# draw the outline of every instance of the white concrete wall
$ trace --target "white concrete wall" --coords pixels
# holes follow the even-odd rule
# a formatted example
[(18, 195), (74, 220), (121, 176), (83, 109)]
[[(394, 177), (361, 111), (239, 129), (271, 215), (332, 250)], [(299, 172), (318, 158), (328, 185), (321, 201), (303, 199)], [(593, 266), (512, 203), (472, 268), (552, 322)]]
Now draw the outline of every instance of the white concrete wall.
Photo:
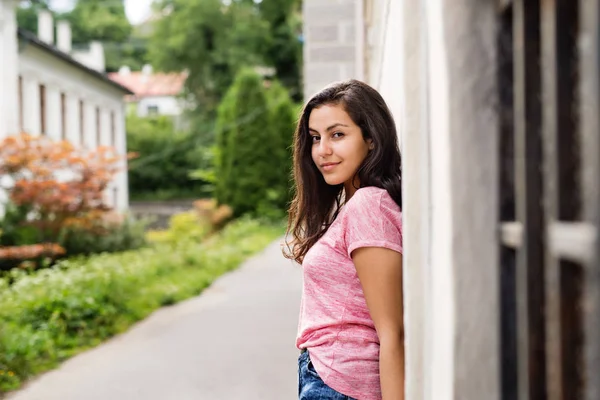
[(364, 80), (364, 37), (363, 0), (303, 0), (304, 23), (303, 27), (304, 43), (304, 94), (307, 99), (331, 82), (353, 78)]
[(137, 115), (140, 117), (145, 117), (149, 115), (148, 111), (148, 107), (153, 106), (159, 107), (157, 115), (177, 116), (182, 114), (182, 103), (180, 99), (174, 96), (155, 96), (153, 97), (145, 97), (139, 100), (137, 104)]
[[(18, 110), (15, 100), (18, 94), (17, 65), (17, 39), (16, 32), (17, 28), (15, 12), (16, 2), (12, 0), (0, 0), (0, 140), (11, 132), (16, 132), (18, 128)], [(3, 213), (3, 205), (7, 198), (6, 193), (0, 189), (0, 214)], [(5, 177), (0, 177), (0, 185), (4, 186), (10, 184)]]
[(15, 11), (16, 2), (12, 0), (0, 0), (0, 138), (5, 136), (10, 132), (15, 132), (18, 128), (18, 115), (16, 103), (14, 100), (17, 96), (18, 91), (17, 76), (17, 29)]
[(478, 5), (475, 0), (367, 0), (367, 81), (381, 92), (395, 115), (401, 138), (403, 157), (404, 284), (407, 357), (406, 399), (419, 400), (481, 399), (482, 393), (491, 400), (499, 397), (498, 294), (496, 219), (496, 179), (495, 128), (493, 112), (494, 82), (493, 38), (494, 30), (492, 5)]
[[(58, 140), (62, 139), (61, 93), (66, 95), (66, 129), (64, 138), (79, 146), (83, 145), (89, 149), (101, 144), (116, 146), (122, 155), (126, 153), (126, 139), (123, 109), (124, 105), (122, 92), (91, 76), (87, 73), (29, 44), (18, 56), (18, 72), (23, 80), (23, 131), (33, 134), (39, 134), (41, 125), (40, 96), (39, 86), (43, 84), (46, 88), (46, 124), (48, 136)], [(126, 174), (120, 173), (112, 186), (118, 188), (119, 198), (117, 208), (125, 211), (128, 207), (128, 192)], [(116, 143), (111, 143), (111, 113), (115, 114)], [(96, 108), (100, 107), (100, 143), (97, 142)], [(79, 106), (81, 99), (84, 105), (84, 126), (81, 130)], [(107, 193), (108, 199), (112, 198), (112, 187)], [(18, 110), (13, 113), (18, 116)], [(80, 141), (83, 136), (84, 142)]]
[(431, 290), (427, 295), (431, 302), (429, 328), (434, 334), (429, 337), (431, 341), (425, 344), (431, 348), (428, 359), (425, 360), (429, 374), (427, 391), (430, 399), (441, 400), (455, 399), (454, 388), (454, 341), (457, 334), (454, 315), (456, 306), (454, 297), (453, 254), (454, 227), (453, 225), (450, 151), (449, 83), (448, 79), (445, 42), (443, 33), (445, 24), (442, 11), (442, 0), (428, 0), (426, 12), (427, 45), (428, 118), (430, 151), (431, 203), (431, 236), (430, 245), (431, 269), (425, 279), (429, 281)]

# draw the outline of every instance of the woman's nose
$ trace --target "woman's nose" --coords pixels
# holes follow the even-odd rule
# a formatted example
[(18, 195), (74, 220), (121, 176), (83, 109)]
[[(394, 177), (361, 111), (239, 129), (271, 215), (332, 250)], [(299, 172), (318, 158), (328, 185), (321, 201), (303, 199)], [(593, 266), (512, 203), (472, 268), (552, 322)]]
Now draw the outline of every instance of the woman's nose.
[(331, 147), (328, 142), (329, 141), (325, 140), (321, 139), (319, 143), (318, 152), (319, 155), (322, 156), (330, 155), (331, 153)]

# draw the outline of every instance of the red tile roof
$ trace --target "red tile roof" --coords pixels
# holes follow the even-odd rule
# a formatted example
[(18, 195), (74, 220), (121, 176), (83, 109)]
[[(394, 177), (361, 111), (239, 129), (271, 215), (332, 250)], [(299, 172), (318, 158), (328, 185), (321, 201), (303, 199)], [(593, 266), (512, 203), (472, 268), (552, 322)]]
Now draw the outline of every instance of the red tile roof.
[(141, 72), (130, 72), (125, 74), (115, 73), (108, 74), (109, 78), (115, 82), (129, 89), (134, 93), (134, 97), (138, 98), (156, 96), (174, 96), (180, 94), (183, 89), (185, 81), (187, 77), (187, 73), (154, 73), (147, 75)]

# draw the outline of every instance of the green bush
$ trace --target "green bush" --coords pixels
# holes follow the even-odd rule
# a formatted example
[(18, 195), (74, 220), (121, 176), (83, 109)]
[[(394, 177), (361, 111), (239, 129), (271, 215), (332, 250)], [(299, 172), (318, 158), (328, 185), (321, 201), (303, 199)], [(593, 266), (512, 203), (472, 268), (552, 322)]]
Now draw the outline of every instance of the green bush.
[(245, 258), (262, 249), (284, 232), (282, 226), (262, 225), (253, 220), (241, 219), (228, 225), (225, 229), (202, 244), (182, 240), (174, 246), (159, 246), (115, 254), (103, 254), (87, 258), (83, 257), (61, 261), (55, 267), (28, 274), (17, 270), (11, 271), (11, 277), (0, 279), (0, 370), (0, 392), (18, 388), (23, 381), (36, 374), (53, 367), (61, 361), (122, 331), (158, 308), (197, 295), (221, 274), (238, 266)]
[(5, 212), (0, 221), (0, 246), (19, 246), (40, 243), (42, 236), (40, 230), (30, 225), (24, 224), (30, 211), (30, 207), (26, 206), (17, 206), (10, 202), (5, 204)]
[(211, 227), (209, 221), (203, 221), (195, 210), (178, 213), (172, 216), (169, 221), (169, 229), (162, 231), (152, 231), (148, 232), (147, 236), (149, 240), (155, 243), (164, 243), (175, 244), (183, 240), (188, 240), (194, 242), (200, 242), (211, 231)]
[(98, 232), (74, 228), (67, 228), (63, 230), (59, 243), (66, 251), (67, 255), (71, 256), (76, 255), (87, 255), (106, 252), (117, 252), (136, 249), (146, 245), (145, 232), (148, 221), (144, 220), (137, 220), (127, 215), (122, 222), (107, 224), (100, 227), (101, 231)]
[(201, 180), (189, 178), (190, 172), (206, 166), (203, 144), (197, 139), (196, 134), (175, 131), (171, 117), (162, 116), (142, 118), (130, 113), (127, 118), (127, 150), (138, 154), (138, 158), (130, 161), (129, 180), (129, 186), (132, 199), (136, 200), (148, 198), (156, 199), (156, 193), (160, 193), (161, 200), (204, 197), (207, 193), (204, 187), (207, 183)]
[(270, 120), (269, 128), (273, 133), (273, 137), (275, 141), (275, 158), (279, 167), (275, 169), (276, 177), (274, 184), (271, 189), (276, 193), (273, 196), (276, 200), (272, 208), (279, 210), (286, 211), (292, 198), (292, 169), (293, 147), (293, 139), (296, 122), (299, 110), (292, 101), (289, 93), (279, 82), (274, 81), (267, 92), (269, 100)]
[(231, 205), (236, 216), (245, 214), (258, 215), (278, 218), (282, 216), (289, 198), (289, 184), (288, 179), (291, 163), (288, 150), (293, 132), (294, 108), (287, 92), (277, 83), (271, 89), (267, 89), (263, 80), (259, 75), (251, 70), (241, 70), (218, 109), (216, 149), (216, 197), (219, 203)]

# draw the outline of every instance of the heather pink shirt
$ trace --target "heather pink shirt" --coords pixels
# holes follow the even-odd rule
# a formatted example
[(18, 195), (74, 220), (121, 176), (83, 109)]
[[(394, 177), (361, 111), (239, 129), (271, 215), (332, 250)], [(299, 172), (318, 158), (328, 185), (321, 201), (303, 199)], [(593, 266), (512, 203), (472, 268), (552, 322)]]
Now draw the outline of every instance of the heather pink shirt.
[(302, 267), (304, 279), (297, 340), (296, 344), (299, 349), (308, 348), (312, 362), (319, 375), (328, 386), (345, 395), (361, 400), (381, 400), (379, 369), (379, 341), (351, 256), (352, 251), (361, 247), (384, 247), (402, 253), (401, 211), (386, 190), (375, 187), (366, 187), (358, 190), (341, 210), (339, 215), (322, 238), (306, 254)]

